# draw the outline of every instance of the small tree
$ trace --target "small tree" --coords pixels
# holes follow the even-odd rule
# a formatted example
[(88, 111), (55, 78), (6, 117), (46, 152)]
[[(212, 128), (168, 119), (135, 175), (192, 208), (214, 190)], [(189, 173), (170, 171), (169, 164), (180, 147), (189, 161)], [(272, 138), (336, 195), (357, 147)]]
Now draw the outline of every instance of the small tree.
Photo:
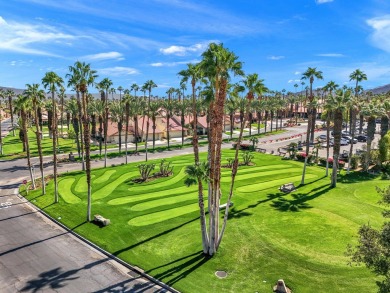
[(242, 156), (243, 160), (243, 164), (247, 166), (250, 165), (251, 162), (254, 157), (254, 156), (251, 152), (247, 151), (243, 153)]
[(291, 142), (288, 146), (287, 151), (289, 154), (290, 159), (295, 159), (297, 151), (298, 151), (298, 144), (294, 142)]
[(390, 131), (388, 131), (387, 134), (382, 137), (379, 142), (379, 158), (382, 165), (385, 162), (390, 160)]
[(141, 178), (140, 178), (142, 182), (146, 181), (150, 176), (151, 172), (155, 169), (155, 164), (141, 164), (137, 166), (139, 169), (140, 174)]
[(160, 161), (159, 170), (160, 170), (159, 173), (160, 175), (166, 177), (172, 174), (173, 172), (173, 166), (171, 166), (171, 162), (166, 162), (165, 158)]
[[(379, 293), (385, 293), (390, 292), (390, 222), (385, 222), (381, 229), (376, 230), (368, 224), (361, 226), (358, 233), (358, 244), (354, 249), (350, 244), (347, 253), (351, 256), (352, 262), (360, 263), (364, 263), (366, 267), (373, 271), (376, 275), (385, 277), (380, 281), (376, 281)], [(382, 200), (380, 202), (388, 207), (390, 204), (390, 185), (384, 189), (377, 188), (377, 192), (382, 196)], [(388, 209), (382, 212), (385, 218), (390, 218), (390, 210)]]

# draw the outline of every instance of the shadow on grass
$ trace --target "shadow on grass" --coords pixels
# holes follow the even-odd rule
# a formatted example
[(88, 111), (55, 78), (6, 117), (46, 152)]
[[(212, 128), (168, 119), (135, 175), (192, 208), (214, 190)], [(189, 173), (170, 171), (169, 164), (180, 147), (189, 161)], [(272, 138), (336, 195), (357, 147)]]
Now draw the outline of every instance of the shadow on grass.
[(346, 184), (358, 183), (364, 181), (370, 181), (376, 179), (380, 176), (380, 174), (376, 175), (369, 174), (366, 172), (361, 171), (359, 172), (353, 172), (349, 174), (342, 175), (338, 177), (338, 182)]
[(183, 223), (177, 226), (162, 232), (143, 240), (137, 243), (133, 244), (129, 246), (116, 251), (112, 253), (113, 255), (117, 256), (122, 253), (134, 248), (140, 245), (152, 240), (169, 233), (186, 225), (195, 221), (199, 219), (199, 217), (197, 217), (189, 221)]
[(298, 212), (303, 209), (308, 209), (313, 208), (306, 202), (316, 198), (328, 192), (331, 188), (329, 184), (326, 184), (312, 190), (312, 192), (308, 194), (300, 193), (295, 193), (291, 194), (292, 199), (280, 198), (272, 202), (271, 206), (277, 210), (284, 212)]
[(167, 285), (171, 286), (182, 279), (185, 278), (192, 272), (203, 265), (212, 258), (211, 257), (204, 255), (202, 251), (197, 252), (184, 257), (179, 258), (175, 260), (147, 271), (145, 272), (149, 274), (155, 270), (160, 269), (164, 267), (169, 266), (170, 268), (160, 273), (155, 274), (154, 277), (160, 280), (163, 280)]

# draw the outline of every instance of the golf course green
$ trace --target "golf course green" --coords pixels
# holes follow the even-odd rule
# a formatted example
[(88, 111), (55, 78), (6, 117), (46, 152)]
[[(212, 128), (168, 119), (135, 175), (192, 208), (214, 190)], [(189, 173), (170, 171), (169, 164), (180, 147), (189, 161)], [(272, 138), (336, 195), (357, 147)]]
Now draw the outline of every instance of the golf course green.
[[(59, 179), (60, 202), (54, 205), (53, 184), (48, 185), (47, 194), (42, 197), (40, 190), (30, 192), (26, 197), (55, 218), (61, 217), (61, 222), (108, 251), (133, 265), (140, 267), (147, 273), (183, 292), (272, 292), (272, 287), (279, 278), (283, 278), (289, 287), (295, 292), (376, 292), (375, 277), (365, 266), (348, 266), (349, 258), (345, 255), (347, 244), (357, 244), (357, 231), (361, 225), (368, 222), (375, 227), (381, 227), (383, 220), (381, 213), (383, 209), (378, 202), (380, 198), (375, 191), (375, 186), (384, 187), (390, 183), (375, 176), (357, 173), (341, 174), (337, 188), (329, 188), (330, 178), (325, 176), (325, 169), (317, 166), (308, 166), (304, 186), (299, 186), (303, 166), (301, 162), (284, 160), (276, 156), (254, 153), (253, 165), (239, 167), (233, 194), (234, 205), (231, 210), (226, 231), (220, 249), (212, 258), (205, 258), (201, 252), (201, 241), (197, 186), (185, 187), (184, 182), (186, 177), (185, 166), (193, 163), (193, 156), (188, 155), (169, 159), (173, 167), (173, 176), (153, 179), (143, 183), (132, 181), (139, 177), (137, 163), (93, 170), (92, 175), (92, 215), (98, 214), (110, 219), (111, 225), (102, 228), (95, 224), (86, 222), (87, 200), (85, 174), (81, 172), (62, 174)], [(225, 203), (230, 186), (230, 170), (223, 167), (221, 180), (222, 192), (221, 204)], [(299, 188), (288, 195), (277, 190), (282, 184), (292, 182)], [(235, 154), (232, 150), (224, 150), (222, 159), (223, 164)], [(227, 277), (221, 280), (214, 275), (217, 270), (227, 271)], [(200, 158), (206, 159), (204, 152)]]

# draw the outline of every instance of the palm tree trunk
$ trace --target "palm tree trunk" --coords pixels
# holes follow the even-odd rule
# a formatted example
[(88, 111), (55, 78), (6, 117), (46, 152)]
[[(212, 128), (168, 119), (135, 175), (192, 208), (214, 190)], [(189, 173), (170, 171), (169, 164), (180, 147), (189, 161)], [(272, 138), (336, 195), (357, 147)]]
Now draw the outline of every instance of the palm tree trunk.
[(107, 105), (106, 105), (105, 109), (104, 120), (104, 125), (105, 123), (104, 130), (104, 168), (106, 168), (107, 164), (107, 142), (108, 122), (108, 113), (109, 109)]
[(127, 165), (128, 161), (128, 138), (129, 120), (129, 104), (127, 101), (126, 104), (125, 109), (126, 107), (125, 114), (125, 133), (125, 162)]
[(35, 190), (36, 187), (35, 182), (35, 177), (33, 176), (33, 172), (31, 162), (30, 152), (28, 135), (27, 130), (27, 116), (25, 112), (23, 111), (21, 111), (22, 126), (22, 130), (24, 138), (24, 142), (26, 149), (27, 160), (27, 164), (29, 171), (33, 189)]
[(53, 140), (53, 173), (54, 185), (55, 203), (58, 203), (59, 200), (58, 195), (58, 190), (57, 169), (57, 118), (56, 105), (54, 97), (54, 91), (52, 91), (52, 100), (53, 106), (52, 104), (53, 114), (52, 126)]
[(334, 136), (333, 157), (333, 166), (331, 180), (331, 187), (336, 187), (337, 183), (337, 177), (339, 164), (338, 163), (340, 151), (340, 144), (342, 127), (343, 117), (343, 112), (340, 110), (336, 109), (335, 114), (334, 121), (335, 119), (334, 126)]
[(356, 113), (352, 107), (350, 110), (351, 115), (350, 116), (351, 121), (350, 126), (351, 139), (350, 144), (350, 149), (348, 157), (348, 163), (347, 174), (349, 174), (350, 170), (351, 163), (353, 151), (353, 145), (354, 145), (353, 141), (355, 136), (356, 118)]
[(371, 148), (373, 139), (374, 139), (376, 125), (375, 118), (376, 117), (370, 116), (367, 121), (367, 149), (365, 159), (365, 164), (364, 169), (366, 172), (369, 168), (371, 157)]
[(156, 124), (156, 120), (155, 116), (152, 120), (153, 126), (152, 125), (153, 131), (153, 151), (155, 148), (155, 136)]
[(330, 153), (329, 149), (330, 139), (330, 114), (328, 111), (327, 116), (327, 122), (326, 120), (327, 126), (327, 131), (326, 138), (327, 142), (326, 147), (326, 177), (328, 176), (329, 170), (329, 157)]
[(169, 123), (170, 119), (170, 115), (168, 113), (167, 116), (167, 147), (169, 151), (170, 147), (170, 134), (169, 127), (170, 127)]
[(42, 184), (42, 195), (46, 194), (46, 189), (44, 177), (43, 158), (42, 152), (41, 139), (42, 132), (41, 131), (39, 123), (38, 116), (36, 101), (37, 100), (33, 99), (34, 117), (34, 121), (36, 128), (36, 136), (37, 144), (39, 159), (40, 165), (39, 163), (41, 176)]
[(309, 107), (307, 111), (308, 113), (308, 122), (306, 136), (306, 145), (305, 154), (305, 158), (302, 175), (301, 184), (299, 185), (304, 185), (306, 169), (309, 155), (309, 149), (310, 145), (309, 143), (310, 137), (311, 121), (312, 121), (311, 117), (312, 113), (310, 108)]
[[(79, 127), (80, 131), (80, 140), (81, 150), (81, 158), (82, 168), (83, 172), (85, 170), (84, 155), (83, 137), (83, 132), (82, 127)], [(77, 98), (78, 114), (78, 118), (79, 124), (82, 120), (82, 108), (80, 99), (80, 95), (78, 91), (76, 93)], [(79, 155), (80, 157), (80, 154)]]
[(87, 221), (90, 222), (91, 220), (91, 172), (90, 151), (90, 134), (88, 118), (87, 110), (88, 106), (88, 99), (85, 94), (85, 91), (82, 92), (83, 98), (83, 120), (84, 134), (85, 150), (86, 166), (86, 170), (87, 192)]
[(12, 97), (11, 94), (8, 98), (10, 112), (11, 118), (11, 123), (13, 136), (15, 136), (14, 120), (13, 110), (12, 101)]
[(121, 154), (121, 150), (122, 138), (121, 134), (123, 127), (122, 121), (120, 119), (118, 123), (119, 137), (119, 157)]

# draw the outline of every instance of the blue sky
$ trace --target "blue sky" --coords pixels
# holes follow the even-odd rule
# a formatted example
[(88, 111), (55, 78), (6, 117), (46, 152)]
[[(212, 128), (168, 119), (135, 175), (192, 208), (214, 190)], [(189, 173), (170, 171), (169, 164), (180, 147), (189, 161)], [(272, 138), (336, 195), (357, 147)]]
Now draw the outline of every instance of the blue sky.
[(258, 73), (269, 89), (294, 91), (294, 83), (300, 83), (301, 74), (309, 67), (315, 67), (323, 72), (324, 80), (315, 82), (314, 87), (321, 87), (332, 79), (340, 85), (353, 85), (347, 76), (358, 67), (367, 74), (368, 80), (361, 85), (367, 89), (390, 83), (390, 1), (385, 0), (207, 0), (60, 0), (0, 0), (0, 86), (23, 88), (26, 83), (39, 83), (46, 71), (54, 71), (64, 78), (68, 71), (68, 67), (78, 60), (90, 63), (92, 68), (98, 71), (98, 81), (108, 76), (114, 83), (114, 87), (128, 88), (134, 83), (141, 85), (150, 78), (159, 86), (153, 92), (162, 97), (169, 87), (179, 87), (178, 72), (186, 67), (187, 63), (199, 61), (202, 52), (210, 42), (222, 42), (228, 48), (236, 53), (244, 64), (245, 74)]

